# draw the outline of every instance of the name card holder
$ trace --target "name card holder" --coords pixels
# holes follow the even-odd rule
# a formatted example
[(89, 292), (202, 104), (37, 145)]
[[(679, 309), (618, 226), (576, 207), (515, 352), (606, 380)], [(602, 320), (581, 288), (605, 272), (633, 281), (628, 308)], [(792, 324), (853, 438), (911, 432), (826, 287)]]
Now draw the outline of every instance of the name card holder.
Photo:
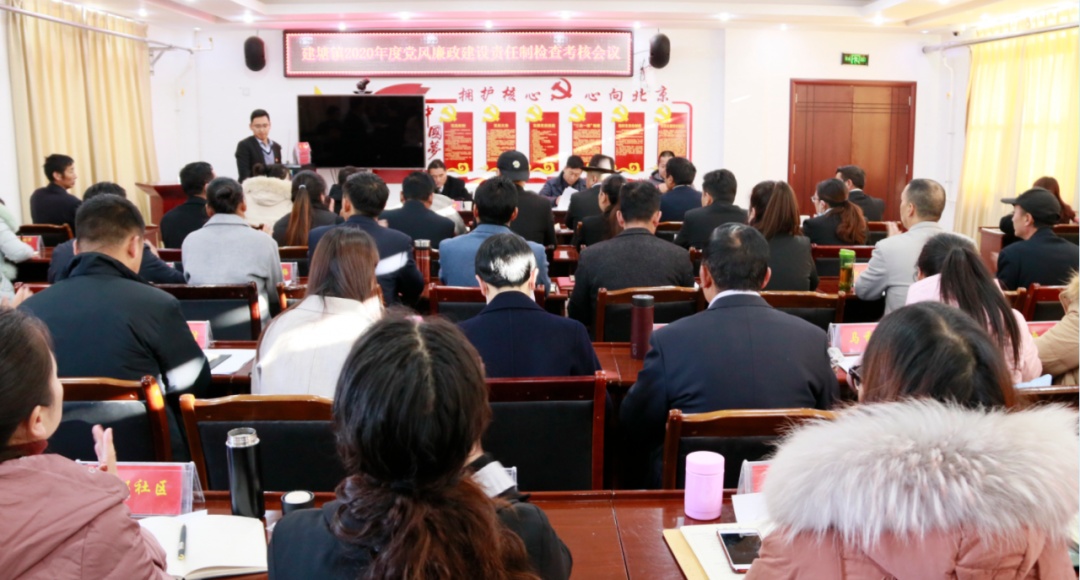
[(210, 323), (209, 321), (188, 321), (187, 323), (199, 348), (204, 350), (208, 348), (213, 339)]
[(772, 463), (769, 461), (748, 461), (744, 460), (741, 467), (740, 476), (737, 493), (740, 495), (761, 492), (767, 470)]
[[(138, 517), (153, 516), (174, 516), (192, 512), (196, 500), (203, 501), (202, 492), (197, 476), (194, 463), (120, 462), (117, 465), (117, 475), (128, 487), (129, 496), (125, 502), (132, 516)], [(78, 463), (86, 466), (91, 470), (97, 470), (98, 463), (79, 461)]]
[(1041, 336), (1058, 324), (1058, 321), (1036, 321), (1034, 322), (1027, 322), (1028, 328), (1034, 338)]
[(281, 262), (283, 280), (286, 286), (296, 286), (298, 283), (298, 262)]
[(42, 257), (42, 249), (44, 245), (42, 236), (38, 235), (29, 236), (23, 235), (25, 236), (19, 236), (20, 241), (30, 246), (34, 251), (36, 257)]
[(858, 355), (864, 352), (877, 323), (830, 323), (828, 333), (829, 345), (838, 349), (846, 356)]

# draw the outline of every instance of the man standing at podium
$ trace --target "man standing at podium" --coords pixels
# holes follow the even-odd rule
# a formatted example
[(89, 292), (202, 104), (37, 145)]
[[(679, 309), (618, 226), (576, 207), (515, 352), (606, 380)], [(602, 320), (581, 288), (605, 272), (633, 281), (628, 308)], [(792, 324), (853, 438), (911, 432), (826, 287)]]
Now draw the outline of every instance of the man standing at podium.
[(256, 164), (268, 165), (281, 163), (281, 146), (267, 137), (271, 127), (270, 118), (268, 112), (262, 109), (257, 109), (251, 113), (249, 126), (253, 135), (242, 140), (238, 143), (235, 155), (237, 161), (238, 181), (242, 181), (251, 176), (252, 172), (252, 167)]

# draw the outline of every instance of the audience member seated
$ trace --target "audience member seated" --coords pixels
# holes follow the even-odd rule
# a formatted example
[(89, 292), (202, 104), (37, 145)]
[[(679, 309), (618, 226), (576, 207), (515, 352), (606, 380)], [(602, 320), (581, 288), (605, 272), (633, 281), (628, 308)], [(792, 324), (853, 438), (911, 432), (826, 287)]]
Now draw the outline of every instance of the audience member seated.
[(265, 226), (272, 227), (279, 219), (290, 214), (292, 207), (293, 188), (291, 183), (289, 170), (282, 164), (265, 165), (257, 162), (252, 168), (252, 175), (242, 182), (243, 197), (247, 210), (244, 216), (248, 223), (257, 227)]
[[(1060, 186), (1057, 180), (1051, 176), (1044, 176), (1035, 181), (1032, 187), (1045, 189), (1053, 193), (1055, 197), (1061, 205), (1061, 212), (1059, 217), (1058, 224), (1071, 224), (1076, 223), (1077, 215), (1075, 211), (1061, 198), (1060, 191)], [(999, 227), (1005, 234), (1002, 240), (1002, 247), (1006, 246), (1019, 240), (1015, 234), (1012, 218), (1014, 214), (1010, 213), (1002, 217), (999, 223)]]
[(539, 508), (525, 501), (498, 461), (474, 472), (473, 467), (484, 461), (478, 445), (491, 417), (481, 361), (462, 334), (448, 322), (437, 319), (422, 321), (418, 319), (388, 319), (375, 324), (351, 351), (338, 384), (333, 413), (339, 454), (349, 476), (338, 487), (337, 499), (319, 508), (288, 513), (277, 525), (269, 549), (269, 576), (276, 579), (305, 578), (523, 578), (566, 579), (571, 572), (571, 555)]
[(804, 408), (829, 409), (838, 397), (838, 383), (826, 352), (827, 338), (823, 330), (797, 317), (773, 309), (757, 293), (770, 281), (768, 241), (750, 225), (726, 224), (717, 228), (704, 252), (701, 270), (701, 284), (709, 305), (707, 310), (654, 331), (642, 370), (622, 403), (620, 424), (631, 447), (647, 454), (654, 471), (655, 484), (659, 482), (660, 452), (669, 411), (676, 408), (688, 414), (734, 409)]
[[(433, 193), (430, 209), (437, 214), (443, 217), (450, 219), (454, 224), (454, 235), (464, 235), (468, 230), (455, 204), (456, 202), (450, 198), (440, 193)], [(469, 201), (471, 202), (472, 198), (470, 193)]]
[(859, 299), (867, 301), (879, 300), (884, 294), (886, 301), (885, 314), (904, 306), (910, 285), (915, 281), (917, 272), (916, 263), (926, 241), (945, 231), (938, 222), (945, 208), (946, 194), (944, 188), (935, 181), (927, 179), (914, 179), (902, 190), (899, 210), (901, 222), (907, 231), (901, 234), (895, 224), (889, 223), (889, 236), (876, 244), (867, 268), (855, 281), (854, 290)]
[[(514, 183), (504, 176), (497, 176), (483, 182), (475, 192), (474, 214), (478, 224), (470, 234), (445, 240), (440, 247), (439, 276), (442, 285), (468, 287), (477, 287), (475, 260), (480, 245), (487, 239), (495, 235), (513, 233), (509, 226), (517, 216), (519, 190)], [(539, 243), (527, 242), (535, 257), (538, 270), (538, 283), (550, 290), (551, 282), (548, 276), (545, 250)]]
[(601, 154), (594, 154), (585, 168), (585, 190), (577, 192), (571, 196), (566, 215), (566, 227), (571, 230), (576, 230), (577, 223), (590, 216), (600, 215), (602, 211), (599, 205), (599, 195), (602, 182), (605, 176), (615, 173), (614, 168), (614, 161), (611, 157)]
[(1080, 374), (1077, 369), (1080, 365), (1080, 309), (1078, 303), (1078, 276), (1075, 271), (1059, 298), (1066, 313), (1060, 322), (1035, 340), (1044, 373), (1052, 374), (1054, 384), (1067, 385), (1080, 385)]
[(12, 299), (15, 294), (12, 282), (18, 273), (15, 264), (27, 261), (35, 255), (34, 249), (26, 243), (22, 242), (16, 234), (19, 228), (16, 218), (0, 200), (0, 299)]
[(448, 175), (446, 166), (442, 160), (438, 159), (434, 159), (428, 164), (427, 169), (435, 184), (435, 193), (456, 201), (471, 201), (472, 197), (467, 190), (465, 182), (461, 179), (453, 176)]
[(534, 294), (537, 272), (536, 259), (527, 242), (512, 234), (503, 233), (490, 237), (481, 244), (476, 254), (475, 269), (480, 288), (488, 304), (477, 316), (460, 323), (460, 327), (481, 356), (487, 376), (493, 378), (591, 376), (601, 368), (585, 327), (579, 322), (549, 313), (535, 303)]
[(297, 173), (292, 180), (292, 208), (290, 213), (280, 218), (273, 226), (273, 237), (279, 246), (305, 246), (311, 229), (344, 223), (344, 219), (329, 209), (325, 180), (315, 171), (305, 170)]
[(590, 246), (609, 239), (619, 234), (622, 230), (616, 215), (618, 208), (619, 192), (626, 183), (626, 179), (622, 175), (614, 174), (607, 177), (602, 183), (598, 200), (602, 214), (587, 217), (580, 221), (580, 230), (575, 230), (571, 243), (580, 252), (583, 246)]
[[(163, 261), (159, 258), (151, 244), (147, 242), (143, 251), (141, 264), (138, 273), (145, 281), (158, 284), (182, 284), (186, 283), (183, 273)], [(76, 240), (72, 239), (56, 246), (53, 250), (47, 276), (49, 284), (55, 283), (66, 278), (68, 274), (67, 270), (76, 253)], [(99, 182), (87, 188), (83, 195), (84, 203), (99, 195), (106, 194), (116, 195), (126, 198), (126, 190), (116, 183), (108, 182)]]
[(49, 332), (39, 320), (15, 310), (0, 308), (0, 419), (0, 493), (9, 498), (0, 509), (4, 524), (0, 534), (0, 567), (8, 578), (152, 578), (167, 580), (165, 552), (154, 537), (140, 528), (124, 503), (130, 491), (118, 475), (111, 431), (95, 426), (85, 436), (93, 436), (99, 464), (95, 470), (55, 454), (45, 453), (49, 439), (61, 423), (64, 393), (50, 349)]
[(997, 277), (1003, 287), (1009, 290), (1028, 287), (1033, 283), (1044, 285), (1064, 285), (1080, 262), (1080, 247), (1056, 235), (1051, 227), (1059, 221), (1062, 209), (1057, 199), (1050, 191), (1034, 187), (1016, 198), (1002, 199), (1003, 203), (1012, 204), (1014, 208), (1012, 220), (1016, 236), (1022, 240), (1002, 249), (998, 257)]
[(881, 222), (883, 218), (885, 206), (885, 200), (868, 196), (863, 190), (865, 183), (865, 173), (862, 168), (854, 165), (847, 165), (836, 168), (836, 179), (842, 181), (848, 191), (848, 199), (862, 209), (864, 217), (867, 221)]
[(657, 160), (657, 169), (650, 174), (649, 179), (663, 194), (667, 190), (666, 181), (667, 177), (666, 168), (667, 161), (675, 157), (674, 151), (666, 150), (659, 153)]
[(843, 412), (835, 421), (815, 423), (792, 432), (773, 459), (763, 488), (769, 516), (778, 527), (765, 538), (746, 580), (785, 578), (1074, 578), (1067, 547), (1070, 525), (1078, 510), (1077, 413), (1053, 405), (1023, 410), (1011, 409), (1015, 396), (1001, 350), (974, 320), (953, 308), (934, 303), (920, 303), (889, 314), (876, 329), (865, 353), (859, 405)]
[(207, 187), (208, 197), (207, 210), (211, 217), (200, 231), (191, 233), (183, 242), (182, 253), (184, 274), (190, 285), (219, 285), (255, 283), (259, 294), (260, 312), (264, 327), (270, 320), (270, 306), (278, 303), (276, 285), (284, 280), (277, 245), (271, 236), (251, 228), (245, 220), (246, 205), (241, 184), (231, 178), (224, 177), (213, 180)]
[(577, 155), (572, 155), (567, 158), (566, 164), (562, 172), (548, 179), (540, 190), (539, 195), (549, 199), (552, 205), (556, 204), (557, 199), (569, 188), (579, 191), (585, 189), (586, 183), (581, 177), (585, 166), (583, 159)]
[(715, 228), (726, 223), (747, 223), (747, 212), (734, 204), (737, 191), (737, 182), (733, 173), (724, 168), (706, 173), (703, 179), (701, 200), (704, 207), (689, 210), (684, 214), (682, 227), (675, 238), (675, 243), (685, 248), (704, 248)]
[(545, 247), (554, 247), (556, 243), (554, 228), (554, 221), (551, 203), (537, 194), (524, 189), (530, 174), (528, 158), (518, 150), (504, 151), (499, 157), (497, 163), (497, 173), (510, 179), (518, 188), (518, 214), (509, 227), (516, 233), (529, 241), (537, 243)]
[(82, 202), (79, 198), (68, 192), (74, 187), (77, 178), (72, 157), (61, 154), (51, 154), (45, 160), (43, 169), (49, 184), (34, 191), (30, 198), (30, 208), (32, 223), (39, 224), (68, 225), (75, 234), (76, 213)]
[(434, 183), (428, 174), (421, 171), (410, 173), (402, 182), (401, 200), (403, 204), (399, 209), (384, 211), (379, 218), (385, 221), (389, 228), (403, 232), (414, 240), (430, 240), (432, 248), (438, 249), (443, 240), (454, 236), (455, 226), (451, 220), (437, 214), (431, 210), (434, 187)]
[(928, 301), (937, 301), (957, 307), (977, 321), (986, 321), (988, 333), (1001, 347), (1014, 384), (1030, 381), (1039, 376), (1042, 370), (1036, 345), (1023, 315), (1011, 307), (991, 274), (983, 263), (974, 245), (970, 240), (953, 234), (943, 233), (929, 239), (924, 246), (917, 262), (919, 280), (910, 287), (907, 297), (907, 304)]
[(192, 232), (201, 229), (209, 218), (206, 209), (206, 187), (215, 177), (213, 167), (207, 162), (196, 162), (186, 165), (180, 172), (181, 188), (187, 196), (186, 201), (170, 210), (161, 218), (160, 229), (163, 243), (166, 248), (181, 249), (184, 239)]
[(661, 194), (650, 181), (631, 182), (623, 187), (619, 195), (619, 209), (615, 211), (618, 222), (623, 231), (611, 239), (586, 248), (581, 254), (576, 272), (575, 283), (568, 306), (570, 317), (590, 327), (594, 324), (596, 300), (599, 289), (605, 288), (610, 291), (639, 287), (671, 286), (694, 287), (693, 267), (687, 252), (674, 244), (656, 237), (655, 230), (660, 221)]
[(682, 222), (687, 211), (702, 208), (702, 194), (693, 188), (693, 183), (696, 176), (696, 168), (688, 159), (681, 157), (675, 157), (667, 161), (666, 170), (667, 177), (665, 181), (667, 190), (663, 195), (661, 201), (661, 222)]
[[(761, 232), (769, 244), (769, 268), (772, 274), (764, 289), (770, 291), (808, 291), (817, 289), (819, 279), (812, 253), (809, 239), (803, 236), (799, 224), (799, 208), (794, 192), (785, 181), (767, 181), (757, 184), (752, 191), (751, 202), (755, 220), (753, 226)], [(760, 218), (755, 209), (764, 205)]]
[(861, 245), (866, 242), (868, 235), (868, 226), (860, 208), (849, 200), (846, 188), (840, 180), (834, 178), (819, 182), (816, 187), (816, 192), (812, 199), (818, 216), (806, 220), (803, 224), (803, 231), (813, 244), (822, 245)]
[(252, 393), (280, 395), (293, 394), (308, 394), (333, 398), (339, 375), (353, 343), (383, 314), (380, 289), (375, 275), (378, 253), (374, 240), (363, 231), (355, 228), (334, 228), (321, 238), (312, 260), (305, 299), (273, 319), (262, 335), (252, 376)]
[(328, 195), (332, 204), (331, 211), (339, 215), (342, 213), (343, 201), (343, 188), (344, 184), (351, 175), (362, 171), (361, 169), (353, 166), (347, 166), (340, 169), (337, 173), (336, 177), (337, 181), (331, 187)]

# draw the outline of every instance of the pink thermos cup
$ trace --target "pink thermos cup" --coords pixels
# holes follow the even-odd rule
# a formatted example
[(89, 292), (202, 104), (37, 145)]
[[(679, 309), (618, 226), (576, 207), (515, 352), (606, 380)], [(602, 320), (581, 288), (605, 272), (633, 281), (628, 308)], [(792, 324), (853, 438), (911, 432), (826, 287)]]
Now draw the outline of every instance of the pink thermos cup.
[(686, 458), (684, 508), (685, 514), (689, 517), (698, 520), (712, 520), (720, 518), (723, 498), (724, 472), (724, 457), (718, 453), (707, 451), (699, 451), (688, 454)]

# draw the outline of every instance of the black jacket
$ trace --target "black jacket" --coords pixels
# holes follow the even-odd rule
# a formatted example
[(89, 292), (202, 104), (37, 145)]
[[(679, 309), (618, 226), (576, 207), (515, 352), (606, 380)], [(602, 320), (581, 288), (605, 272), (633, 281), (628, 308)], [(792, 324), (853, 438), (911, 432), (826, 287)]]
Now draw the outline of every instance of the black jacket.
[(51, 183), (49, 185), (35, 190), (30, 199), (30, 207), (32, 222), (36, 224), (69, 225), (74, 235), (75, 231), (75, 217), (78, 209), (83, 201), (58, 185)]
[(686, 213), (702, 207), (701, 193), (687, 185), (680, 185), (662, 195), (660, 207), (662, 222), (676, 222), (683, 221)]
[(608, 216), (602, 213), (601, 214), (587, 217), (579, 222), (581, 226), (580, 230), (575, 229), (571, 243), (580, 253), (582, 246), (591, 246), (601, 242), (607, 239), (608, 229)]
[[(319, 227), (340, 224), (344, 222), (344, 218), (332, 212), (325, 205), (320, 204), (312, 206), (310, 230)], [(277, 221), (273, 227), (273, 237), (279, 246), (287, 246), (286, 239), (286, 235), (291, 214), (286, 214)]]
[(448, 175), (444, 186), (435, 192), (446, 196), (453, 200), (471, 201), (473, 198), (469, 193), (463, 180), (452, 176)]
[(551, 202), (535, 193), (519, 188), (518, 215), (510, 225), (510, 229), (527, 240), (540, 244), (546, 247), (552, 247), (556, 245), (553, 214)]
[(125, 380), (137, 380), (146, 375), (159, 376), (173, 405), (181, 394), (188, 393), (201, 397), (208, 395), (211, 379), (210, 368), (186, 323), (178, 299), (151, 286), (118, 261), (101, 253), (90, 252), (75, 256), (70, 266), (68, 278), (29, 298), (19, 307), (42, 319), (53, 336), (58, 375), (62, 377), (107, 377)]
[(702, 249), (706, 246), (712, 233), (718, 226), (728, 223), (739, 223), (746, 224), (748, 215), (746, 211), (732, 204), (722, 203), (714, 201), (711, 205), (687, 211), (683, 217), (683, 225), (675, 238), (675, 243), (685, 248), (692, 247)]
[(770, 254), (769, 261), (769, 266), (771, 270), (771, 280), (764, 290), (773, 291), (807, 291), (816, 289), (819, 281), (815, 263), (812, 256), (809, 239), (804, 236), (777, 235), (768, 241)]
[[(158, 284), (186, 284), (186, 279), (181, 271), (168, 265), (150, 250), (148, 243), (144, 250), (138, 276), (147, 282)], [(68, 270), (75, 256), (74, 249), (74, 240), (70, 240), (55, 247), (52, 254), (48, 272), (47, 279), (50, 284), (58, 282), (68, 277)]]
[(425, 206), (423, 202), (412, 200), (406, 200), (400, 208), (386, 211), (381, 214), (380, 219), (386, 220), (388, 227), (406, 234), (415, 241), (420, 239), (429, 240), (432, 248), (437, 250), (442, 240), (454, 237), (454, 222), (447, 218), (439, 215)]
[(587, 217), (592, 216), (600, 215), (602, 212), (599, 205), (599, 195), (601, 184), (597, 184), (585, 190), (575, 193), (571, 197), (569, 207), (566, 214), (566, 227), (571, 230), (575, 230), (577, 223)]
[(402, 304), (410, 306), (416, 303), (424, 287), (423, 277), (416, 265), (414, 260), (412, 239), (407, 235), (395, 230), (383, 227), (370, 217), (354, 215), (340, 225), (319, 227), (311, 230), (308, 240), (308, 254), (309, 260), (323, 235), (334, 227), (351, 227), (359, 229), (371, 235), (375, 242), (379, 253), (379, 262), (376, 268), (377, 278), (383, 293), (384, 302), (388, 306)]
[(842, 221), (839, 212), (831, 211), (823, 215), (808, 219), (803, 223), (802, 227), (804, 235), (809, 238), (812, 244), (821, 245), (858, 245), (853, 242), (841, 240), (837, 235), (837, 229)]
[[(238, 178), (241, 182), (252, 175), (252, 169), (255, 164), (265, 164), (265, 160), (262, 149), (258, 140), (252, 135), (238, 142), (235, 154), (237, 164)], [(271, 140), (271, 147), (274, 157), (274, 163), (280, 164), (282, 159), (281, 145)]]
[(1080, 247), (1056, 235), (1050, 227), (1038, 229), (1028, 240), (1018, 241), (1002, 249), (998, 257), (997, 278), (1008, 291), (1028, 287), (1033, 283), (1044, 285), (1065, 285), (1080, 262)]
[(863, 210), (866, 221), (882, 221), (885, 207), (885, 201), (881, 199), (870, 197), (862, 189), (854, 189), (849, 192), (849, 200)]
[(166, 248), (180, 249), (187, 235), (201, 228), (209, 218), (206, 212), (207, 200), (201, 197), (189, 196), (185, 202), (167, 212), (161, 219), (160, 228), (163, 242)]

